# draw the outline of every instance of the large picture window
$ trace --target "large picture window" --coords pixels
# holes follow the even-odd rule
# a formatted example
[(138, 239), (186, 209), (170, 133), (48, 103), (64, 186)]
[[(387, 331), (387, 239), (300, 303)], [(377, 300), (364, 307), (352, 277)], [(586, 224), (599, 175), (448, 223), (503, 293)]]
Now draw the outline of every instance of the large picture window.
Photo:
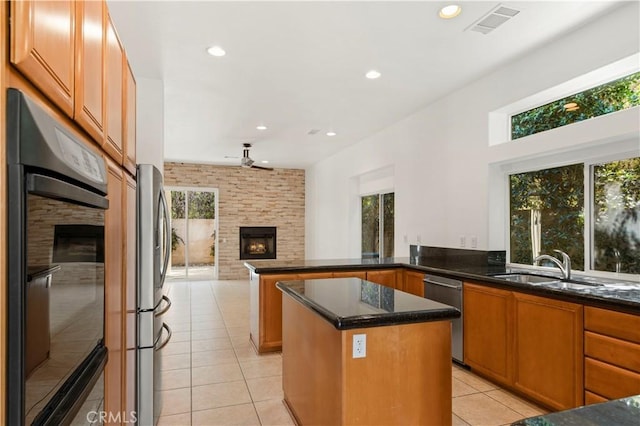
[(361, 207), (362, 235), (361, 252), (363, 258), (394, 257), (394, 193), (386, 193), (384, 194), (376, 194), (361, 197)]
[[(541, 254), (551, 254), (555, 248), (566, 252), (571, 256), (573, 269), (634, 274), (640, 274), (640, 156), (616, 161), (589, 164), (585, 163), (509, 175), (510, 195), (510, 262), (522, 264), (532, 264), (533, 258)], [(589, 180), (585, 186), (585, 175)]]
[(520, 113), (511, 117), (511, 136), (512, 140), (577, 122), (640, 105), (640, 72), (638, 72), (604, 84)]

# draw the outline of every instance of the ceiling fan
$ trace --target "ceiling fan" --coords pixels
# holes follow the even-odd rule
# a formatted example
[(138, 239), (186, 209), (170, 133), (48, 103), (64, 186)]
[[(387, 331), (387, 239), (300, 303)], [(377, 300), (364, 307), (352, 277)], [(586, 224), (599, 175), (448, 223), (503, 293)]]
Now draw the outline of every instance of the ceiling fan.
[[(243, 143), (243, 156), (241, 159), (241, 167), (246, 168), (251, 168), (263, 170), (267, 170), (271, 171), (273, 168), (256, 165), (254, 160), (249, 157), (249, 150), (251, 147), (251, 143)], [(238, 158), (236, 157), (225, 157), (228, 158)]]

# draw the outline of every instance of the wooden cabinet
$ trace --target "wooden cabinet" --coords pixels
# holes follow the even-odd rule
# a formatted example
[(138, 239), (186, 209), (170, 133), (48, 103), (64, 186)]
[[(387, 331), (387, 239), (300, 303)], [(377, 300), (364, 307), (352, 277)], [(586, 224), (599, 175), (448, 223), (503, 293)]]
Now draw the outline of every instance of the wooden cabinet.
[(125, 243), (124, 258), (124, 297), (125, 315), (124, 334), (125, 346), (123, 402), (124, 411), (130, 413), (136, 410), (136, 358), (137, 336), (136, 332), (137, 322), (136, 309), (137, 305), (136, 294), (137, 290), (136, 285), (136, 229), (137, 225), (136, 206), (136, 181), (128, 175), (124, 182), (125, 199), (124, 220), (126, 225), (124, 239)]
[(514, 367), (514, 388), (559, 411), (583, 405), (583, 309), (582, 305), (514, 292)]
[(380, 270), (375, 270), (367, 271), (366, 276), (366, 280), (385, 286), (402, 290), (402, 269), (384, 269)]
[(583, 313), (582, 305), (469, 283), (464, 283), (464, 360), (474, 371), (506, 387), (527, 395), (539, 403), (558, 410), (577, 407), (583, 404), (583, 337), (582, 333)]
[(366, 279), (366, 271), (336, 271), (338, 272), (333, 272), (333, 278), (350, 278), (350, 277), (362, 279)]
[(11, 44), (10, 61), (20, 72), (36, 86), (68, 116), (73, 118), (74, 98), (75, 14), (75, 2), (70, 0), (66, 1), (12, 1), (10, 6), (11, 12)]
[(108, 350), (108, 360), (104, 371), (105, 385), (105, 393), (104, 402), (106, 411), (114, 413), (122, 412), (123, 358), (123, 252), (124, 245), (123, 240), (124, 231), (123, 218), (123, 173), (119, 166), (108, 160), (108, 192), (109, 206), (105, 216), (105, 344)]
[(424, 284), (423, 280), (425, 274), (422, 272), (407, 270), (404, 271), (403, 286), (403, 291), (422, 297), (424, 297)]
[(296, 274), (268, 275), (257, 275), (252, 273), (250, 288), (251, 331), (250, 339), (259, 352), (280, 351), (282, 344), (282, 292), (276, 288), (277, 281), (293, 280), (297, 279)]
[(463, 293), (464, 301), (464, 362), (483, 375), (494, 380), (498, 383), (506, 385), (512, 382), (512, 358), (511, 354), (512, 328), (512, 296), (510, 291), (503, 290), (475, 284), (464, 283)]
[(124, 152), (123, 165), (131, 174), (135, 175), (136, 171), (136, 82), (130, 67), (129, 63), (125, 60), (125, 73), (124, 90), (125, 94), (124, 123)]
[(104, 136), (104, 69), (105, 27), (106, 5), (101, 1), (77, 1), (76, 6), (76, 15), (77, 19), (76, 38), (75, 99), (75, 105), (73, 117), (75, 121), (95, 139), (98, 143), (102, 143)]
[(616, 399), (640, 393), (640, 316), (591, 307), (585, 307), (584, 327), (585, 369), (585, 402), (593, 403), (608, 399)]
[(121, 165), (123, 161), (123, 87), (124, 54), (123, 50), (110, 17), (107, 16), (106, 25), (106, 47), (105, 54), (106, 68), (105, 97), (106, 101), (105, 105), (106, 113), (106, 136), (104, 140), (103, 149), (114, 159)]

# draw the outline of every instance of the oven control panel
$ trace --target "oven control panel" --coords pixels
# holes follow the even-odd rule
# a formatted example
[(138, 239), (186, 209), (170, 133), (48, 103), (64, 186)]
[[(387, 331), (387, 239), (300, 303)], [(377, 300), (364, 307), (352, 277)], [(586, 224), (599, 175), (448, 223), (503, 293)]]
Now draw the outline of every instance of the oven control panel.
[(56, 128), (56, 136), (60, 145), (61, 151), (63, 156), (63, 160), (67, 165), (86, 177), (96, 182), (106, 183), (105, 174), (104, 169), (99, 165), (103, 164), (102, 158), (97, 154), (91, 151), (69, 137), (63, 132)]

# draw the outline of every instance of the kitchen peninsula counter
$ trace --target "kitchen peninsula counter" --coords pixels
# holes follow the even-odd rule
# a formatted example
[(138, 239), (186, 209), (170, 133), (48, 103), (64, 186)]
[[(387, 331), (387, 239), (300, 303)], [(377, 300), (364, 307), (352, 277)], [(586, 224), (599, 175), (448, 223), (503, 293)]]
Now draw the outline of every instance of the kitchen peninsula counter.
[[(352, 425), (391, 424), (451, 424), (451, 319), (459, 317), (461, 312), (452, 307), (358, 278), (335, 278), (277, 282), (277, 286), (282, 292), (283, 340), (283, 386), (285, 402), (299, 424), (347, 424)], [(364, 345), (356, 345), (355, 340), (363, 338)]]

